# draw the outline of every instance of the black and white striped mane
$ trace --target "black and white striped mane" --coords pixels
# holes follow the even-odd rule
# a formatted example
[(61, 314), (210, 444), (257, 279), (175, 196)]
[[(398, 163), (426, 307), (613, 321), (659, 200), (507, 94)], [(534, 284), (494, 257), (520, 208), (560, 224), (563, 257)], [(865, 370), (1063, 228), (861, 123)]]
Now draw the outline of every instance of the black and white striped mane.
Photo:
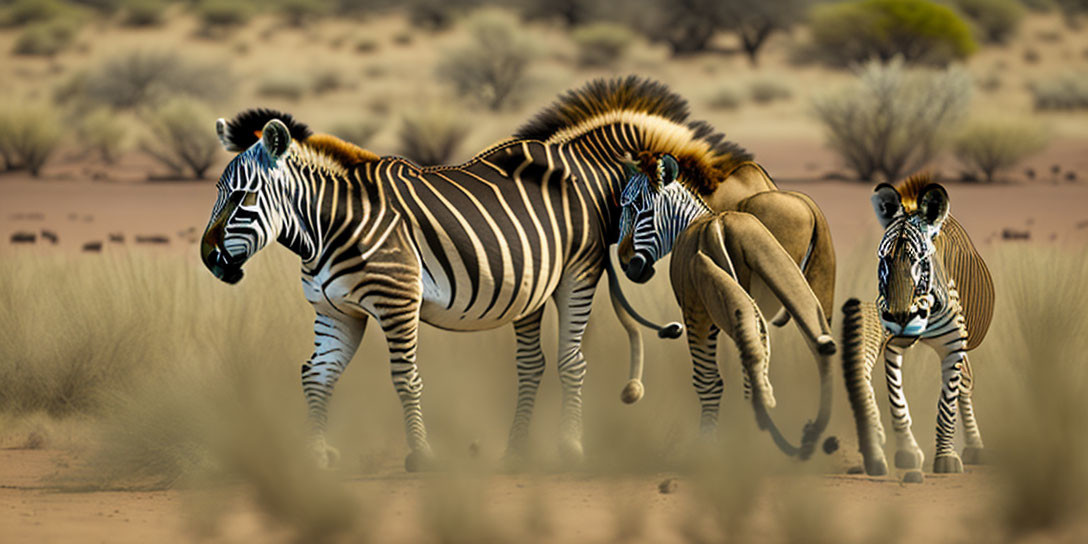
[(307, 125), (295, 119), (291, 114), (267, 108), (256, 108), (243, 111), (227, 122), (226, 140), (234, 151), (245, 151), (260, 139), (260, 134), (266, 123), (273, 119), (277, 119), (284, 123), (289, 129), (292, 139), (296, 141), (303, 141), (310, 137), (313, 133)]
[[(513, 134), (515, 139), (531, 139), (554, 143), (570, 140), (595, 128), (618, 122), (625, 122), (641, 126), (653, 148), (646, 151), (657, 154), (668, 153), (674, 156), (680, 164), (684, 181), (702, 194), (708, 194), (741, 163), (753, 160), (752, 155), (705, 122), (689, 120), (689, 102), (658, 81), (632, 75), (622, 78), (596, 79), (579, 88), (566, 91), (551, 105), (542, 110)], [(657, 155), (640, 158), (645, 165), (656, 164)]]

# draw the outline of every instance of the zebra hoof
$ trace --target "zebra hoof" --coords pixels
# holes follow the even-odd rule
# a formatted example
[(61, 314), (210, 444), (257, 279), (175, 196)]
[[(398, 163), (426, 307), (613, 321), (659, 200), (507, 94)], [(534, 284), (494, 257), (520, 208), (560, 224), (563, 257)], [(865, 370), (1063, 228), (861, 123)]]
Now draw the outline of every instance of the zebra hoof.
[(924, 457), (921, 451), (903, 450), (897, 450), (895, 457), (895, 466), (899, 469), (911, 469), (920, 470), (924, 459)]
[(410, 453), (405, 460), (405, 468), (407, 472), (419, 472), (432, 471), (436, 469), (436, 464), (433, 453), (429, 451), (417, 450)]
[(326, 470), (334, 468), (338, 463), (340, 459), (340, 454), (339, 450), (322, 442), (313, 446), (312, 451), (316, 464), (319, 469)]
[(962, 460), (965, 465), (980, 465), (985, 463), (984, 456), (984, 449), (981, 447), (976, 447), (968, 446), (963, 451)]
[(565, 463), (569, 465), (580, 465), (584, 460), (584, 451), (581, 442), (573, 439), (568, 439), (560, 442), (560, 454)]
[(935, 457), (934, 462), (933, 473), (963, 473), (963, 465), (959, 457), (954, 454)]
[(918, 470), (912, 470), (903, 474), (901, 482), (906, 483), (920, 484), (924, 482), (924, 476), (922, 472)]
[(621, 400), (627, 404), (633, 404), (642, 398), (644, 394), (644, 387), (640, 380), (632, 379), (627, 382), (621, 394)]
[(866, 474), (870, 476), (884, 476), (888, 474), (888, 469), (886, 461), (882, 454), (879, 456), (874, 456), (870, 458), (865, 458), (864, 463), (864, 469)]

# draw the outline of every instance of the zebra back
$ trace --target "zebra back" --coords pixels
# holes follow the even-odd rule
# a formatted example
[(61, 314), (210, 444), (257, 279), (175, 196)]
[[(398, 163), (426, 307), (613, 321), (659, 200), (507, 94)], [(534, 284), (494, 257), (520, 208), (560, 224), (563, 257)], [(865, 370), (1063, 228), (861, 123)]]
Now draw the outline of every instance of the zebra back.
[(953, 217), (949, 215), (934, 243), (948, 277), (954, 281), (960, 300), (968, 336), (967, 350), (975, 349), (985, 337), (992, 319), (995, 297), (993, 281), (987, 266), (977, 251), (966, 231)]

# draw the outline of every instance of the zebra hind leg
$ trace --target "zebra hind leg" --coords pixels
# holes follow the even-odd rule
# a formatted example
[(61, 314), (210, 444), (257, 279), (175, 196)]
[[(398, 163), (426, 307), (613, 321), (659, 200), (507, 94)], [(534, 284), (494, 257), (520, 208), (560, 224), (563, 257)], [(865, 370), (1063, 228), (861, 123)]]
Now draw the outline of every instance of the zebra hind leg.
[[(724, 388), (724, 383), (719, 370), (716, 357), (719, 329), (707, 319), (698, 320), (689, 318), (685, 320), (689, 349), (693, 365), (692, 384), (700, 403), (700, 431), (703, 438), (709, 440), (715, 438), (718, 426), (719, 410)], [(749, 398), (747, 391), (745, 398)]]
[(534, 410), (535, 400), (546, 364), (540, 341), (541, 323), (544, 310), (543, 305), (539, 310), (515, 322), (514, 326), (517, 345), (516, 359), (518, 384), (516, 409), (512, 426), (510, 432), (505, 457), (506, 464), (513, 468), (523, 465), (531, 418)]
[(581, 348), (582, 339), (589, 317), (593, 296), (598, 275), (591, 281), (580, 282), (565, 288), (562, 281), (557, 292), (556, 300), (559, 332), (557, 366), (562, 392), (562, 409), (560, 423), (560, 454), (568, 463), (579, 464), (584, 460), (582, 411), (583, 405), (582, 390), (586, 368), (586, 363)]
[(964, 353), (961, 371), (961, 379), (958, 404), (965, 433), (966, 443), (962, 458), (964, 464), (973, 465), (984, 464), (984, 447), (978, 427), (973, 408), (973, 374), (968, 356)]
[(314, 326), (315, 339), (313, 353), (307, 363), (301, 366), (301, 380), (303, 392), (308, 406), (308, 413), (311, 426), (310, 449), (318, 466), (322, 468), (330, 468), (335, 465), (339, 458), (339, 452), (327, 443), (326, 437), (327, 421), (327, 406), (337, 381), (355, 353), (365, 330), (366, 318), (350, 318), (346, 316), (336, 318), (318, 313)]
[(405, 468), (409, 473), (435, 469), (435, 458), (428, 441), (422, 413), (421, 402), (423, 385), (416, 361), (417, 345), (419, 324), (418, 313), (411, 308), (404, 308), (402, 312), (381, 318), (382, 328), (386, 336), (390, 357), (391, 378), (402, 405), (407, 440), (410, 452), (405, 461)]

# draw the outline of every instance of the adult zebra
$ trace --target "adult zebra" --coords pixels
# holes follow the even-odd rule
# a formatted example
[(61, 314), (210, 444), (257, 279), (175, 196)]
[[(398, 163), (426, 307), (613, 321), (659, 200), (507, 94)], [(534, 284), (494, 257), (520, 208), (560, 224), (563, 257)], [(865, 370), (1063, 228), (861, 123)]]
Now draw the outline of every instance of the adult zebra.
[[(972, 398), (973, 378), (967, 352), (977, 347), (986, 336), (993, 312), (994, 289), (990, 273), (964, 229), (951, 215), (947, 191), (926, 175), (918, 175), (896, 185), (878, 184), (871, 202), (885, 232), (878, 249), (878, 296), (875, 304), (850, 299), (844, 306), (843, 361), (846, 383), (855, 418), (865, 471), (871, 475), (886, 475), (887, 467), (882, 448), (885, 436), (875, 404), (871, 384), (871, 370), (877, 358), (883, 353), (893, 426), (897, 438), (896, 468), (921, 470), (924, 456), (912, 433), (909, 409), (902, 387), (902, 354), (919, 340), (931, 347), (941, 359), (942, 387), (938, 403), (934, 473), (963, 472), (962, 463), (980, 463), (983, 445), (974, 414)], [(966, 446), (962, 462), (953, 445), (958, 405), (966, 433)]]
[[(644, 152), (667, 152), (696, 161), (707, 173), (724, 179), (750, 156), (702, 123), (687, 123), (687, 103), (658, 82), (630, 78), (595, 81), (564, 95), (508, 140), (491, 147), (463, 165), (421, 168), (399, 157), (381, 157), (326, 135), (315, 135), (288, 115), (264, 110), (246, 112), (217, 126), (225, 148), (241, 153), (228, 165), (218, 184), (219, 195), (202, 242), (203, 262), (220, 280), (238, 282), (244, 262), (274, 238), (302, 257), (304, 291), (316, 310), (314, 354), (303, 367), (303, 385), (315, 430), (314, 447), (325, 463), (332, 454), (324, 439), (326, 404), (334, 384), (358, 346), (368, 315), (377, 318), (389, 342), (394, 383), (404, 409), (409, 448), (408, 469), (419, 468), (430, 456), (420, 405), (421, 381), (414, 361), (419, 321), (453, 330), (482, 330), (513, 322), (518, 339), (518, 400), (507, 453), (521, 453), (545, 360), (539, 346), (539, 324), (547, 297), (555, 299), (559, 316), (559, 371), (563, 392), (560, 447), (568, 457), (582, 457), (581, 387), (586, 368), (580, 345), (596, 284), (607, 261), (607, 245), (615, 239), (625, 160)], [(746, 191), (744, 179), (727, 186)]]

